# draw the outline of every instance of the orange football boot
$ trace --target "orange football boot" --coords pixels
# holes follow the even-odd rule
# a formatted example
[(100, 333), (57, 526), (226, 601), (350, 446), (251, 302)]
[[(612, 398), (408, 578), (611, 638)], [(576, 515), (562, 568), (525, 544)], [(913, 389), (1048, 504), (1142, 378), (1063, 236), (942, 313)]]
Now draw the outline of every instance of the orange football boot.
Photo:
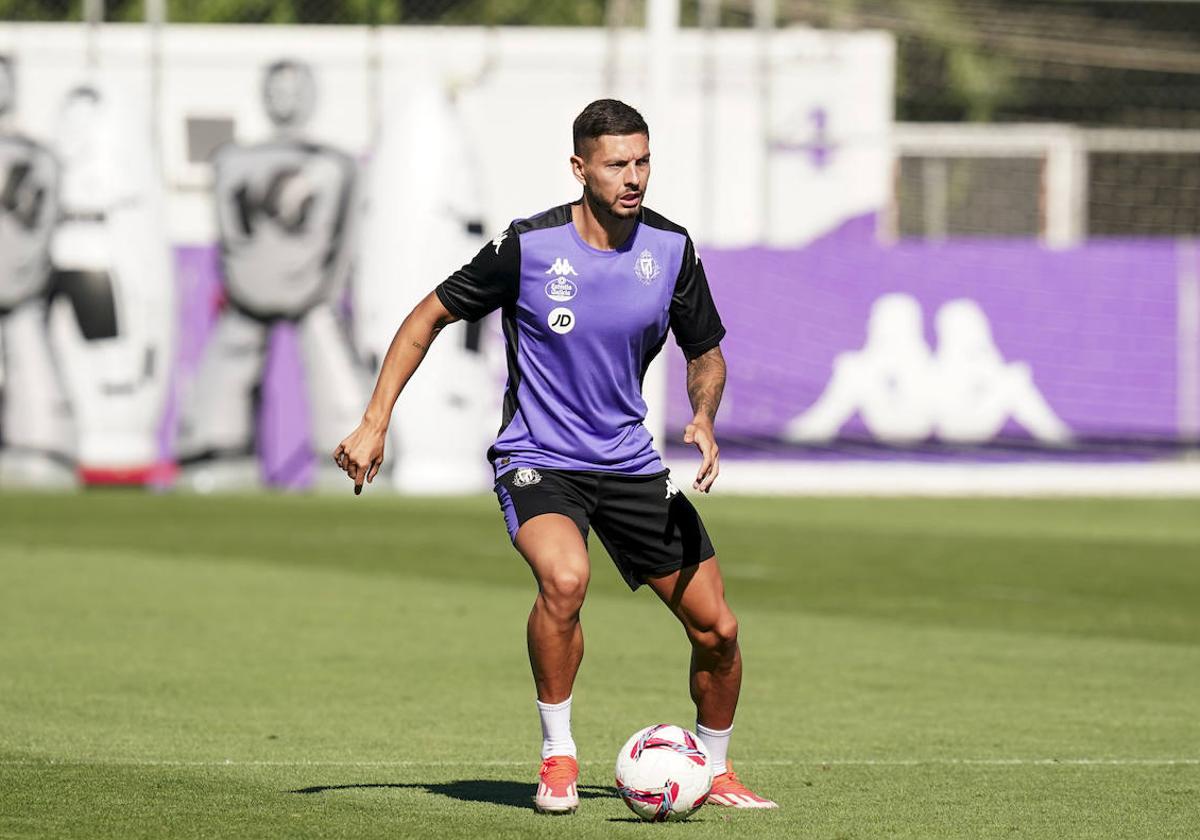
[(552, 756), (543, 760), (539, 776), (540, 779), (534, 801), (535, 812), (547, 814), (572, 814), (577, 810), (579, 803), (577, 784), (579, 772), (576, 759), (569, 756)]
[(777, 803), (759, 796), (751, 791), (742, 783), (733, 770), (732, 763), (727, 761), (727, 772), (715, 777), (706, 801), (707, 804), (736, 808), (755, 809), (771, 809), (778, 808)]

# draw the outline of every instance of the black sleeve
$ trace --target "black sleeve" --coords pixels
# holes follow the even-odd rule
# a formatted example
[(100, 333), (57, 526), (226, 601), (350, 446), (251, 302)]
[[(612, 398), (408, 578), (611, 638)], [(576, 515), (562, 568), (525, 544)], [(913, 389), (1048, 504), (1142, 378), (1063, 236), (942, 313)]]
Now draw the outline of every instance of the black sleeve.
[(475, 322), (505, 304), (515, 302), (519, 293), (520, 277), (520, 250), (519, 237), (511, 224), (504, 232), (483, 246), (474, 259), (452, 274), (435, 288), (439, 301), (456, 317), (471, 322)]
[(719, 345), (726, 332), (712, 298), (703, 266), (689, 236), (685, 245), (680, 269), (670, 307), (670, 325), (679, 346), (689, 358), (697, 356)]

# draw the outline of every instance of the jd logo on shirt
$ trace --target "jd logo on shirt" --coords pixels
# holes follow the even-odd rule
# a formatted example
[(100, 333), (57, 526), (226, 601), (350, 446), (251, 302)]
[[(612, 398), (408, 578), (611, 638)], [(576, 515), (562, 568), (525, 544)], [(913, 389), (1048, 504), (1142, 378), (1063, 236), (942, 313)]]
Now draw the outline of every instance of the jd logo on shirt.
[(575, 322), (575, 317), (572, 311), (565, 307), (555, 307), (549, 314), (547, 320), (548, 325), (556, 334), (567, 334), (574, 328)]

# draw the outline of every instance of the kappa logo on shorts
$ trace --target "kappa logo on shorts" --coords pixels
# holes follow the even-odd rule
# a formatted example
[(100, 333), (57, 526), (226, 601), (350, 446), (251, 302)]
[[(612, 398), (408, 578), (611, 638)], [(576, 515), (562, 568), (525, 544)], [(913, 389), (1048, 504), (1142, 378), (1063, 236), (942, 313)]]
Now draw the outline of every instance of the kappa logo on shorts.
[(665, 499), (670, 499), (679, 493), (679, 490), (669, 477), (665, 481), (666, 494)]
[(537, 470), (529, 468), (521, 468), (516, 471), (512, 482), (514, 487), (523, 487), (539, 483), (541, 482), (542, 478), (540, 474)]

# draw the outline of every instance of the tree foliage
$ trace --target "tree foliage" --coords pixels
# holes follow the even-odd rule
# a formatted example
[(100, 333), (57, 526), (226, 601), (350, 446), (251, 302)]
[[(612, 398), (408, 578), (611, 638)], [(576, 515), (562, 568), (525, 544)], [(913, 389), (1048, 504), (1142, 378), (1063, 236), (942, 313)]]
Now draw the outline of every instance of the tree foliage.
[[(600, 25), (604, 22), (605, 0), (167, 0), (169, 21), (183, 23), (408, 24), (563, 25)], [(82, 0), (0, 0), (0, 21), (79, 21), (82, 16)], [(144, 19), (144, 0), (105, 0), (105, 19), (112, 21), (134, 21)]]

